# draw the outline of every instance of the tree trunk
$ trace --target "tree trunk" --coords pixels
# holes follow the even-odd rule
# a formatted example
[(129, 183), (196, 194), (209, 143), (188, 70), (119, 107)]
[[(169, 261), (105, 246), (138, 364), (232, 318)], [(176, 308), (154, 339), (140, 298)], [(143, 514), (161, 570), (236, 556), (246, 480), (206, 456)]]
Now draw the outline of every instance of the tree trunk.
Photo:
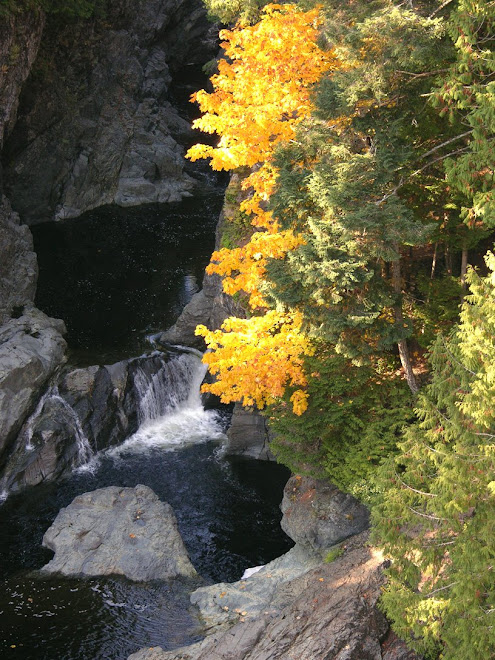
[(438, 242), (436, 242), (434, 247), (434, 251), (432, 259), (430, 278), (426, 303), (428, 305), (430, 301), (432, 287), (436, 269), (437, 257), (438, 246)]
[(460, 279), (462, 290), (461, 299), (462, 303), (465, 293), (466, 287), (466, 277), (468, 262), (468, 252), (467, 247), (463, 246), (462, 252), (461, 265)]
[[(404, 326), (404, 319), (402, 310), (401, 295), (401, 275), (400, 258), (392, 262), (392, 282), (393, 288), (398, 297), (397, 303), (394, 307), (395, 322), (398, 328), (402, 331)], [(400, 360), (405, 373), (407, 383), (412, 393), (415, 394), (419, 391), (419, 387), (412, 369), (407, 342), (404, 338), (398, 342), (398, 348)], [(399, 247), (395, 246), (396, 251), (400, 256)]]
[(448, 245), (446, 245), (445, 248), (445, 262), (446, 270), (449, 275), (453, 275), (453, 266), (452, 253)]

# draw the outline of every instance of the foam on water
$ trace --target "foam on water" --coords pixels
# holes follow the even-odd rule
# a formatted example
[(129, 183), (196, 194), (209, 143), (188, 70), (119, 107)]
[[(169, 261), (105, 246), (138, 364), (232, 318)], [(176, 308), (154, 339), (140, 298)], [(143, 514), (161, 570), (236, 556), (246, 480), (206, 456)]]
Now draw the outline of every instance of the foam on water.
[(173, 449), (210, 440), (222, 440), (224, 436), (220, 417), (216, 411), (204, 409), (201, 400), (200, 387), (205, 375), (207, 367), (201, 361), (202, 353), (193, 349), (188, 350), (174, 359), (164, 363), (162, 368), (151, 376), (141, 369), (137, 373), (134, 381), (139, 397), (139, 413), (140, 425), (138, 430), (120, 446), (107, 451), (106, 454), (115, 457), (130, 452), (144, 452), (153, 448)]

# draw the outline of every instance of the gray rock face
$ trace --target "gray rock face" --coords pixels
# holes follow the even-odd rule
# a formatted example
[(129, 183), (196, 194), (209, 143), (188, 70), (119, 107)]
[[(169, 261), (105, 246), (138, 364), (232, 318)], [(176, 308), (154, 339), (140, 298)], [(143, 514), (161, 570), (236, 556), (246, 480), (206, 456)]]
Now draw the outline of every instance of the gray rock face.
[(38, 57), (21, 99), (18, 121), (5, 149), (5, 185), (14, 206), (26, 223), (31, 224), (54, 218), (75, 217), (85, 211), (105, 204), (116, 203), (125, 206), (154, 202), (178, 201), (189, 194), (196, 182), (186, 173), (183, 143), (193, 141), (190, 126), (179, 114), (168, 99), (170, 83), (175, 72), (189, 64), (202, 63), (213, 57), (214, 47), (205, 10), (200, 0), (142, 0), (138, 12), (132, 0), (120, 0), (108, 4), (106, 18), (80, 22), (64, 27), (49, 18)]
[(36, 256), (33, 250), (33, 241), (31, 233), (28, 227), (20, 224), (19, 215), (13, 212), (7, 199), (0, 195), (0, 325), (8, 320), (15, 308), (20, 308), (34, 301), (38, 271)]
[(108, 487), (77, 496), (69, 506), (61, 510), (53, 524), (43, 536), (43, 545), (55, 552), (54, 558), (43, 568), (42, 572), (92, 576), (118, 574), (136, 581), (173, 578), (179, 576), (192, 577), (197, 574), (189, 559), (185, 547), (178, 531), (177, 524), (172, 508), (167, 503), (161, 502), (148, 486), (139, 485), (134, 488)]
[(62, 321), (50, 318), (35, 308), (25, 310), (21, 318), (8, 320), (0, 329), (0, 458), (9, 447), (19, 431), (23, 422), (33, 409), (40, 391), (58, 367), (63, 363), (66, 344), (63, 338), (65, 327)]
[(2, 15), (0, 22), (0, 149), (1, 149), (4, 137), (10, 133), (15, 122), (21, 88), (29, 73), (38, 51), (45, 22), (44, 12), (39, 9), (10, 14), (6, 16)]
[(212, 330), (218, 329), (226, 318), (233, 316), (243, 318), (245, 314), (244, 310), (229, 296), (223, 292), (220, 276), (205, 274), (203, 281), (203, 289), (195, 294), (183, 310), (175, 324), (160, 335), (159, 341), (165, 343), (186, 345), (204, 350), (205, 345), (203, 339), (195, 335), (196, 326), (201, 324)]
[[(154, 377), (164, 370), (165, 358), (159, 355), (151, 355), (123, 361), (112, 365), (98, 366), (62, 371), (41, 397), (37, 389), (31, 393), (35, 408), (29, 418), (24, 422), (3, 461), (0, 489), (12, 492), (66, 475), (98, 451), (121, 443), (138, 428), (140, 399), (134, 379), (138, 373), (142, 384), (148, 382), (152, 385)], [(6, 404), (6, 410), (19, 414)]]
[(269, 448), (270, 434), (266, 419), (257, 410), (245, 408), (239, 404), (235, 404), (231, 424), (227, 432), (227, 436), (228, 440), (224, 450), (227, 455), (240, 455), (260, 460), (275, 460), (275, 459)]
[(85, 454), (89, 457), (90, 449), (81, 431), (76, 416), (61, 397), (55, 396), (41, 400), (37, 407), (39, 415), (35, 420), (26, 422), (9, 455), (5, 467), (1, 484), (3, 490), (10, 492), (64, 476), (74, 468), (80, 465)]
[(293, 477), (287, 482), (281, 507), (284, 514), (281, 523), (282, 529), (297, 543), (289, 552), (271, 562), (246, 580), (231, 584), (219, 584), (198, 589), (191, 595), (191, 602), (199, 608), (202, 618), (208, 628), (230, 625), (238, 619), (238, 612), (245, 612), (242, 617), (258, 617), (262, 612), (274, 614), (279, 613), (297, 596), (292, 586), (295, 579), (321, 564), (323, 558), (331, 547), (366, 529), (369, 521), (367, 509), (353, 498), (341, 492), (332, 485), (307, 478)]
[(273, 615), (282, 611), (295, 597), (293, 580), (321, 564), (321, 558), (301, 546), (296, 546), (287, 553), (269, 563), (247, 579), (231, 583), (219, 583), (212, 586), (202, 587), (194, 591), (191, 596), (191, 603), (199, 608), (202, 619), (206, 628), (212, 630), (224, 629), (238, 622), (240, 617), (252, 620), (264, 612)]
[(367, 508), (351, 496), (341, 492), (331, 484), (306, 477), (293, 476), (288, 482), (284, 490), (284, 495), (281, 508), (284, 515), (281, 522), (282, 529), (297, 543), (309, 548), (318, 553), (325, 554), (328, 549), (355, 534), (359, 533), (368, 528), (369, 524), (369, 513)]
[[(330, 564), (321, 564), (281, 587), (281, 594), (290, 594), (290, 602), (277, 611), (266, 610), (254, 619), (240, 612), (236, 613), (237, 623), (227, 631), (218, 631), (197, 644), (164, 653), (160, 648), (144, 649), (130, 656), (129, 660), (287, 660), (294, 658), (301, 660), (383, 660), (381, 641), (387, 632), (388, 624), (376, 606), (384, 580), (382, 569), (383, 560), (380, 554), (366, 546), (366, 535), (360, 535), (349, 540), (345, 554)], [(403, 659), (418, 660), (416, 655), (409, 655), (402, 642)]]

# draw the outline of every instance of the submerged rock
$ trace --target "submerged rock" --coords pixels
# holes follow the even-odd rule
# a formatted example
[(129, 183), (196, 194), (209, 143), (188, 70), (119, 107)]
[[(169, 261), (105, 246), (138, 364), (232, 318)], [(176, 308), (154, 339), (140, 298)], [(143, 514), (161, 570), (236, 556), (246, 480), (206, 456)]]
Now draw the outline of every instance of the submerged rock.
[(125, 576), (132, 580), (139, 581), (174, 578), (179, 576), (192, 577), (196, 575), (178, 530), (176, 518), (170, 505), (159, 500), (157, 495), (147, 486), (139, 485), (134, 488), (109, 487), (80, 495), (67, 507), (61, 510), (56, 519), (43, 538), (43, 546), (55, 551), (55, 557), (42, 568), (42, 572), (92, 576), (117, 574)]

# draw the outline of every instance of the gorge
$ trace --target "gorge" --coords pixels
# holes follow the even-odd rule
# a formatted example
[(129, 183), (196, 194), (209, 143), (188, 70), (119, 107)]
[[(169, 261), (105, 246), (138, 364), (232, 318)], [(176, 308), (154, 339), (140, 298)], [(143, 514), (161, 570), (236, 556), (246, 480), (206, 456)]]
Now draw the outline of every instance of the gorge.
[[(65, 22), (36, 8), (0, 18), (0, 80), (2, 165), (0, 223), (0, 488), (6, 501), (0, 507), (2, 530), (2, 658), (81, 660), (125, 659), (142, 647), (162, 647), (138, 652), (137, 658), (266, 659), (284, 658), (358, 660), (407, 660), (414, 657), (388, 631), (388, 624), (375, 606), (382, 586), (382, 559), (366, 547), (367, 513), (349, 498), (311, 481), (290, 481), (285, 490), (285, 524), (293, 541), (281, 531), (279, 506), (289, 471), (273, 462), (248, 460), (251, 448), (238, 439), (240, 458), (224, 456), (221, 450), (232, 413), (210, 398), (202, 402), (198, 390), (204, 374), (189, 327), (206, 320), (215, 329), (236, 305), (222, 293), (218, 278), (206, 276), (202, 292), (203, 271), (215, 246), (215, 233), (226, 181), (183, 159), (184, 150), (195, 140), (185, 99), (198, 83), (198, 68), (217, 54), (216, 35), (199, 0), (141, 0), (138, 12), (130, 0), (109, 3), (105, 16)], [(40, 576), (36, 572), (50, 558), (40, 541), (60, 509), (82, 493), (109, 486), (132, 487), (147, 485), (173, 507), (188, 554), (200, 577), (136, 583), (115, 576), (84, 579)], [(276, 559), (294, 544), (297, 550), (265, 568), (251, 583), (239, 582), (244, 570)], [(343, 556), (324, 564), (329, 549), (338, 543)], [(190, 608), (189, 595), (195, 590), (202, 618)], [(327, 527), (342, 529), (337, 537), (321, 532)], [(254, 601), (256, 614), (241, 619)]]

